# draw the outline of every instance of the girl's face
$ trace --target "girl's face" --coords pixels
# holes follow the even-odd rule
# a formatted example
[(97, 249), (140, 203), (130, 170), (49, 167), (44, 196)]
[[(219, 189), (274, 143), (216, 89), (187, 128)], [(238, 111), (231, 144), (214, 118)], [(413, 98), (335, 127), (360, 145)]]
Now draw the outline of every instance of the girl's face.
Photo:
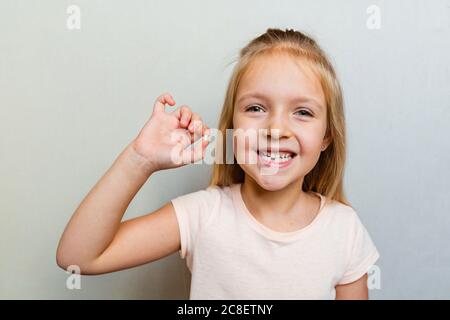
[(327, 114), (325, 97), (318, 79), (306, 65), (300, 66), (304, 62), (300, 59), (295, 60), (290, 56), (277, 54), (270, 56), (256, 58), (241, 80), (236, 97), (233, 119), (235, 142), (234, 154), (238, 162), (247, 175), (251, 177), (264, 189), (273, 191), (281, 189), (292, 183), (302, 183), (304, 176), (314, 168), (320, 156), (322, 146), (326, 147), (328, 143), (325, 139)]

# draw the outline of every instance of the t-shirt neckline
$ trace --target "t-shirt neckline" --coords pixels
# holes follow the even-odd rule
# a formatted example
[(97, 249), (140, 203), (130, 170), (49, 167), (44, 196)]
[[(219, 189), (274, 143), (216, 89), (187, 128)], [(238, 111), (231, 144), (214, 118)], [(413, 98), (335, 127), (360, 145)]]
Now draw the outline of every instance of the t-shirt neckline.
[(282, 232), (274, 230), (268, 227), (257, 220), (249, 211), (242, 198), (241, 189), (242, 183), (232, 185), (232, 190), (233, 200), (239, 211), (244, 215), (246, 220), (251, 226), (256, 231), (265, 237), (272, 240), (285, 242), (295, 240), (305, 236), (311, 232), (319, 223), (325, 215), (326, 201), (325, 196), (317, 192), (311, 191), (320, 197), (320, 204), (319, 211), (316, 215), (312, 222), (311, 222), (306, 226), (300, 229), (294, 231), (288, 232)]

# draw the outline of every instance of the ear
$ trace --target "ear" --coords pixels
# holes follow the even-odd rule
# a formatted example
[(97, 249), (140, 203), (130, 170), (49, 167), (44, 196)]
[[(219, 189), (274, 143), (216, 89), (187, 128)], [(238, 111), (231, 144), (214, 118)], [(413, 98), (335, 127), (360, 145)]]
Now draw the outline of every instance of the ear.
[(331, 142), (331, 137), (328, 136), (323, 139), (321, 151), (325, 151), (328, 147)]

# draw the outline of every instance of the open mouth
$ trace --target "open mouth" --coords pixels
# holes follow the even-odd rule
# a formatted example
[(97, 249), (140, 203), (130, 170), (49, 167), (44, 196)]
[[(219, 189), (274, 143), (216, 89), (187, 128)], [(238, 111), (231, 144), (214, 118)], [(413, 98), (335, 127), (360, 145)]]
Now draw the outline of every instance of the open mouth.
[(284, 167), (288, 166), (297, 155), (296, 153), (288, 151), (263, 151), (257, 150), (258, 157), (261, 161), (264, 166), (280, 167)]

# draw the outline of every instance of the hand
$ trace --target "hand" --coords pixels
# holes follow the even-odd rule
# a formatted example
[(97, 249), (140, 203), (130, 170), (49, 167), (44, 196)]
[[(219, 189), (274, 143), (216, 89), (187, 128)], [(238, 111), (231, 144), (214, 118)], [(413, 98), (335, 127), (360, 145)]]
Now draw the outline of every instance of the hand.
[[(160, 170), (179, 167), (187, 164), (196, 162), (205, 157), (205, 150), (210, 140), (204, 135), (209, 135), (210, 131), (209, 127), (203, 124), (202, 118), (198, 115), (192, 112), (188, 107), (184, 105), (171, 112), (166, 112), (165, 105), (175, 106), (175, 102), (173, 98), (168, 92), (159, 96), (155, 102), (152, 115), (133, 142), (132, 144), (134, 151), (148, 163), (155, 171)], [(190, 147), (190, 145), (199, 138), (203, 140)]]

